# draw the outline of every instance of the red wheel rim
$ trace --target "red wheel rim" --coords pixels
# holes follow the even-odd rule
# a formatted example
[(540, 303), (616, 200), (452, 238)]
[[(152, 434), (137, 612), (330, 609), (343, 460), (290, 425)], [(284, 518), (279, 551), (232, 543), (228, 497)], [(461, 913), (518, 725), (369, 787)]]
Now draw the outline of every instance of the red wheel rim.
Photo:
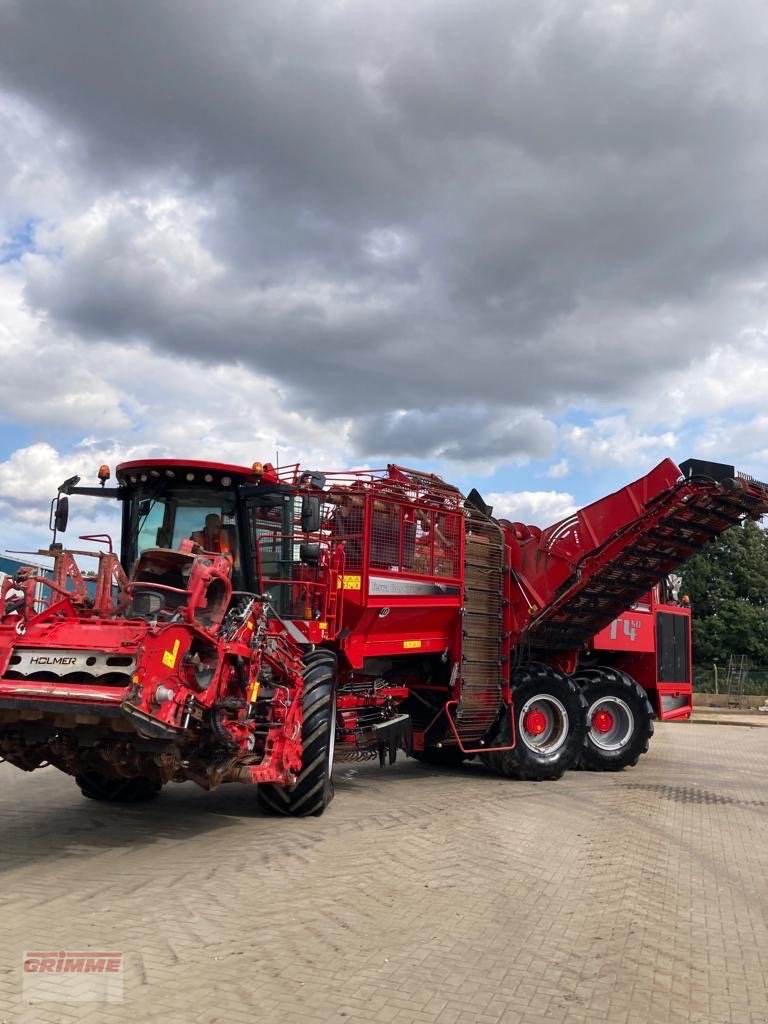
[(539, 736), (546, 730), (548, 723), (547, 716), (540, 710), (534, 708), (527, 712), (523, 720), (523, 726), (527, 733), (534, 736)]
[(592, 727), (598, 732), (604, 734), (609, 732), (615, 727), (615, 719), (612, 713), (604, 709), (596, 711), (592, 719)]

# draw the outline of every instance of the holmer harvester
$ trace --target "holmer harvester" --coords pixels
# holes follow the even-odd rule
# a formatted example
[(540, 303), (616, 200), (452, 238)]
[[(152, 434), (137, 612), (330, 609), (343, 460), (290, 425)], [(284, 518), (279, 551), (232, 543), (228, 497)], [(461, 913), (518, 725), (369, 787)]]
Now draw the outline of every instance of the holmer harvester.
[[(567, 768), (619, 769), (637, 763), (653, 731), (648, 692), (625, 671), (619, 655), (602, 664), (599, 652), (612, 644), (592, 639), (671, 571), (732, 524), (768, 512), (767, 487), (720, 464), (664, 461), (644, 477), (545, 530), (495, 518), (475, 490), (467, 497), (436, 476), (391, 465), (384, 472), (322, 473), (255, 465), (251, 468), (183, 460), (149, 460), (119, 465), (114, 488), (105, 486), (110, 470), (100, 468), (100, 487), (81, 487), (76, 477), (63, 484), (52, 508), (54, 569), (49, 577), (25, 570), (4, 583), (0, 611), (0, 756), (27, 772), (48, 764), (74, 776), (84, 795), (101, 800), (139, 800), (155, 795), (166, 782), (193, 780), (208, 790), (230, 781), (257, 784), (256, 799), (265, 810), (290, 815), (321, 814), (331, 798), (333, 757), (394, 759), (398, 748), (430, 764), (456, 764), (475, 755), (505, 775), (537, 780), (558, 778)], [(119, 501), (123, 526), (119, 557), (108, 538), (82, 538), (103, 542), (94, 582), (84, 577), (77, 561), (94, 553), (67, 551), (55, 539), (66, 526), (68, 494)], [(662, 665), (653, 682), (655, 699), (672, 698)]]

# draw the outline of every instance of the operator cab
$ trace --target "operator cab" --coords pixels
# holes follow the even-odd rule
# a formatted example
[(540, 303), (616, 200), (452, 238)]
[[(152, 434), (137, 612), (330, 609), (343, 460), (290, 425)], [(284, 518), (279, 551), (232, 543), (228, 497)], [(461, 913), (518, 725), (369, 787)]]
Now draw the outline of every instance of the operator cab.
[[(241, 562), (241, 549), (238, 525), (236, 487), (248, 479), (246, 470), (238, 467), (192, 461), (181, 463), (170, 460), (126, 463), (118, 466), (116, 474), (118, 486), (109, 493), (123, 502), (121, 560), (126, 572), (130, 572), (143, 553), (156, 548), (180, 552), (186, 543), (194, 546), (194, 550), (228, 556), (232, 563), (233, 584), (240, 589), (244, 583)], [(100, 494), (97, 488), (72, 488), (69, 493)]]
[(275, 471), (254, 463), (253, 474), (240, 467), (190, 462), (183, 464), (161, 460), (154, 463), (131, 463), (118, 466), (117, 476), (124, 502), (122, 560), (127, 571), (147, 554), (150, 564), (156, 563), (160, 549), (177, 552), (190, 544), (193, 552), (227, 557), (230, 561), (233, 590), (269, 594), (272, 607), (283, 617), (304, 618), (313, 616), (307, 613), (306, 586), (317, 576), (319, 555), (315, 545), (307, 544), (309, 530), (316, 532), (320, 525), (320, 498), (297, 497), (295, 484), (280, 479)]

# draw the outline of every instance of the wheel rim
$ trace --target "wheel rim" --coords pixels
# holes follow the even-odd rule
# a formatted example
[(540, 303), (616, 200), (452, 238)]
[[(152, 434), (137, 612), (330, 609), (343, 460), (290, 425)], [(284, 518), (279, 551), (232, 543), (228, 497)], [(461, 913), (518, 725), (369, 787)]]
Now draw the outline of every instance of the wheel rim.
[(537, 694), (526, 702), (521, 709), (518, 718), (520, 739), (528, 748), (541, 755), (549, 755), (559, 750), (567, 740), (569, 728), (568, 714), (563, 704), (554, 696), (547, 694)]
[(328, 776), (330, 777), (332, 770), (334, 761), (335, 747), (336, 719), (337, 702), (336, 693), (334, 692), (332, 699), (330, 722), (330, 734), (328, 744)]
[(601, 750), (609, 752), (619, 750), (629, 742), (635, 729), (635, 718), (629, 706), (620, 698), (613, 696), (602, 696), (589, 707), (587, 717), (590, 741)]

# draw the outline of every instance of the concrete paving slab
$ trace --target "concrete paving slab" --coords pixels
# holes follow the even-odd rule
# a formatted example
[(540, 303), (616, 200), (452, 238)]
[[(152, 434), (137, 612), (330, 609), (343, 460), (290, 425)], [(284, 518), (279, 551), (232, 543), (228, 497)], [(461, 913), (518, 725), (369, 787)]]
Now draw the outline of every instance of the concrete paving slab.
[[(768, 1018), (768, 732), (707, 726), (660, 723), (649, 753), (636, 768), (617, 774), (572, 773), (557, 783), (520, 783), (497, 778), (475, 764), (444, 772), (408, 760), (384, 771), (372, 766), (337, 765), (337, 799), (320, 819), (289, 821), (261, 816), (249, 788), (235, 785), (207, 795), (190, 784), (169, 788), (152, 804), (119, 808), (86, 802), (71, 780), (49, 768), (31, 775), (0, 765), (0, 1023), (131, 1022), (258, 1024), (498, 1024), (666, 1024), (756, 1024)], [(29, 1002), (22, 999), (22, 952), (37, 947), (66, 950), (109, 948), (125, 954), (123, 1002)]]

